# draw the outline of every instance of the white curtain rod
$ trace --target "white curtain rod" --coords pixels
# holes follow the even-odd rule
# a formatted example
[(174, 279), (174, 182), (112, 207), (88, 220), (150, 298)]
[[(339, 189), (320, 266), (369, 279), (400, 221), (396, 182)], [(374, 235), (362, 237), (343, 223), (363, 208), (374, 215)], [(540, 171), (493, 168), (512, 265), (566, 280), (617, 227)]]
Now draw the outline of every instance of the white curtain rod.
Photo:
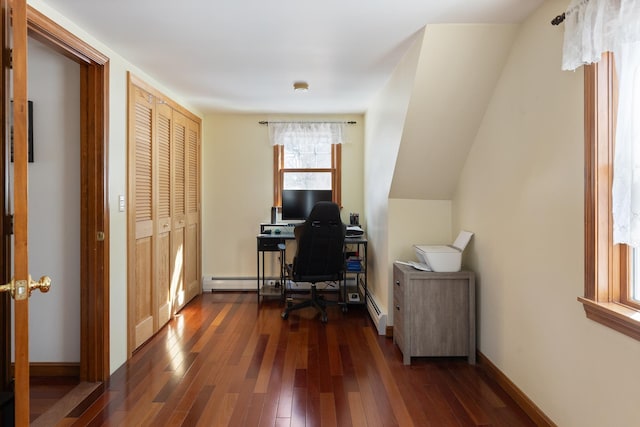
[(562, 23), (565, 19), (565, 13), (562, 13), (562, 14), (555, 17), (551, 22), (552, 25), (556, 26)]
[(259, 121), (258, 123), (262, 125), (268, 125), (271, 123), (275, 123), (273, 124), (280, 123), (341, 123), (348, 124), (352, 125), (358, 123), (355, 121), (346, 121), (342, 122), (338, 121)]

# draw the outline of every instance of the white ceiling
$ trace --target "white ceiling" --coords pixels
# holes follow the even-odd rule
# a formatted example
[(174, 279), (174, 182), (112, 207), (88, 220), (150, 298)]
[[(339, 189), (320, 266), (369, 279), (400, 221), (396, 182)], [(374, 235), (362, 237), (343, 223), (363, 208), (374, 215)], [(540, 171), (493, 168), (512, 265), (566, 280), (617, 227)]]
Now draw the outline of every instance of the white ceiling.
[[(226, 111), (260, 113), (361, 113), (366, 111), (369, 102), (383, 86), (408, 47), (413, 35), (425, 25), (432, 23), (502, 23), (519, 22), (540, 4), (542, 0), (329, 0), (315, 2), (294, 0), (42, 0), (62, 14), (201, 111)], [(308, 81), (310, 88), (307, 93), (293, 93), (293, 83), (299, 80)]]

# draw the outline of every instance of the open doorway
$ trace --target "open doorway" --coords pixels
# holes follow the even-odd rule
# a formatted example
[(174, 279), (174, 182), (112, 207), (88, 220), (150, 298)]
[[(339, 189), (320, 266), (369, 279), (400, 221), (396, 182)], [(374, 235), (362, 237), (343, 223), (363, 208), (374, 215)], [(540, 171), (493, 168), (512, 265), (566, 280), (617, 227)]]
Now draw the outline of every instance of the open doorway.
[[(76, 303), (79, 307), (79, 364), (76, 368), (81, 385), (91, 383), (92, 387), (80, 387), (85, 394), (101, 390), (101, 384), (109, 378), (109, 249), (107, 172), (107, 105), (108, 83), (108, 58), (59, 26), (29, 6), (27, 14), (29, 36), (79, 65), (79, 118), (80, 130), (78, 163), (79, 173), (79, 224), (74, 225), (79, 228), (79, 297)], [(11, 302), (4, 297), (0, 302), (3, 315), (0, 329), (5, 336), (10, 329), (10, 320), (6, 315)], [(10, 360), (10, 349), (3, 348), (2, 360), (6, 365)], [(0, 174), (0, 187), (6, 188), (8, 183), (4, 174)], [(7, 271), (8, 257), (2, 256), (3, 271)], [(34, 136), (34, 158), (37, 159), (37, 143)], [(2, 372), (8, 372), (7, 366), (2, 366)]]
[[(80, 184), (80, 67), (78, 63), (58, 53), (36, 39), (28, 38), (28, 88), (31, 119), (29, 151), (29, 265), (31, 274), (35, 279), (45, 274), (55, 279), (55, 284), (46, 295), (34, 294), (30, 300), (29, 321), (30, 326), (29, 341), (31, 388), (30, 420), (33, 420), (50, 406), (53, 397), (71, 389), (80, 382), (80, 278), (81, 274), (80, 233), (81, 194)], [(48, 325), (44, 329), (37, 325)]]

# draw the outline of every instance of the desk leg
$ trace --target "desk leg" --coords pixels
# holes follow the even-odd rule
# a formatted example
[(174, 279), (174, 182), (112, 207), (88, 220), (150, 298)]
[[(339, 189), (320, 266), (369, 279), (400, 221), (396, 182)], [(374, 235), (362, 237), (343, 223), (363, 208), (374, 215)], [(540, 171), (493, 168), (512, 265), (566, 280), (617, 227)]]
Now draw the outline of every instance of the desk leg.
[[(261, 291), (264, 290), (265, 282), (265, 253), (263, 250), (262, 255), (262, 276)], [(264, 301), (264, 297), (263, 295), (263, 299)]]
[(281, 300), (283, 295), (285, 283), (285, 254), (284, 250), (280, 250), (279, 254), (280, 258), (280, 282)]

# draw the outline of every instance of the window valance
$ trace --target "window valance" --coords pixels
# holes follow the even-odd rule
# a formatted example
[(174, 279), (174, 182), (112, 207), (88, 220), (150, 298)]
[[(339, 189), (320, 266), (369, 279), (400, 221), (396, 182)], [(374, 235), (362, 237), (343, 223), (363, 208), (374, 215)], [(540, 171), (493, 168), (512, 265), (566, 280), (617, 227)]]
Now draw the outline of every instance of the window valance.
[(565, 28), (562, 66), (562, 70), (574, 70), (582, 65), (598, 62), (604, 52), (611, 52), (618, 53), (623, 45), (640, 41), (640, 3), (636, 0), (573, 0), (569, 5), (565, 15), (564, 24)]
[(284, 145), (289, 144), (295, 141), (305, 141), (312, 144), (316, 142), (320, 143), (341, 144), (345, 142), (345, 138), (344, 123), (332, 122), (269, 122), (269, 134), (271, 145)]

